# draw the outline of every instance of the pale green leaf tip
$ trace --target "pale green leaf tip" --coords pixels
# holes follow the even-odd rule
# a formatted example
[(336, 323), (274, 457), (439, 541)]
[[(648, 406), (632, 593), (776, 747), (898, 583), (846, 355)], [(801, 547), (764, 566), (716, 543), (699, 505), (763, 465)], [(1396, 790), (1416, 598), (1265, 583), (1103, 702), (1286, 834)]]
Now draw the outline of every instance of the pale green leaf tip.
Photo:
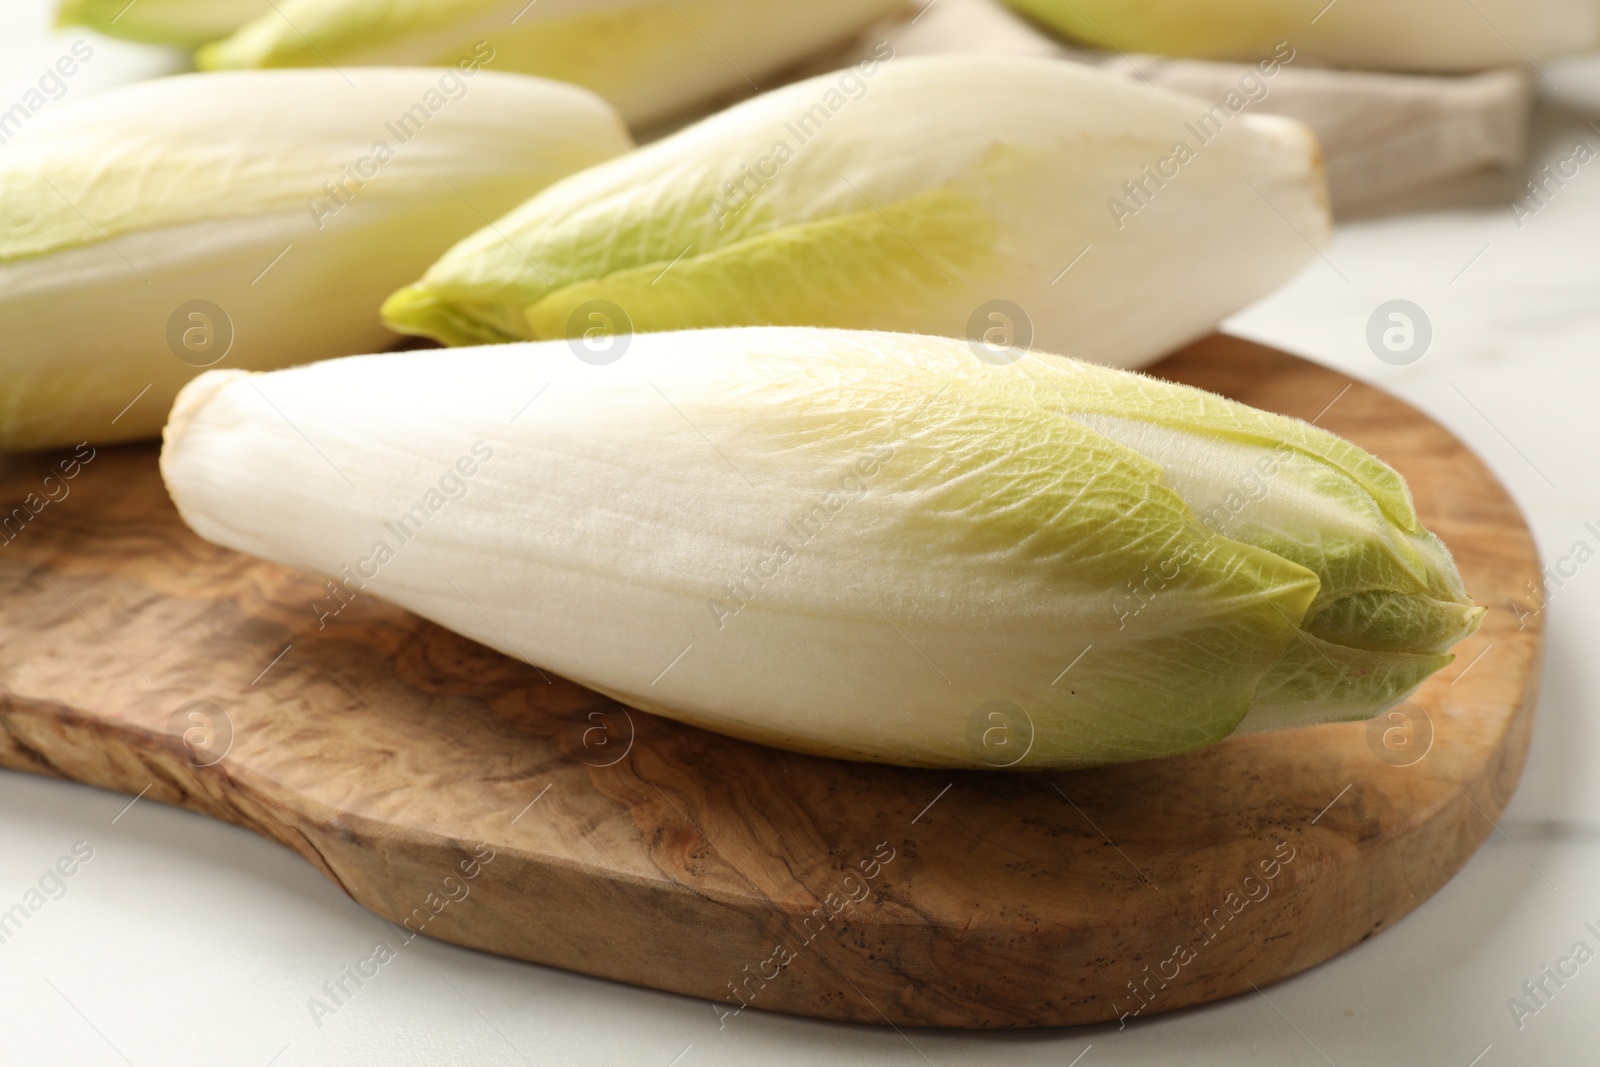
[(398, 290), (385, 301), (380, 312), (384, 325), (397, 333), (428, 338), (453, 347), (506, 343), (523, 339), (507, 335), (470, 314), (470, 310), (456, 301), (443, 297), (426, 285), (418, 284)]
[(219, 41), (205, 44), (198, 48), (194, 54), (193, 60), (197, 71), (212, 72), (228, 69), (228, 65), (225, 61), (224, 42)]
[(60, 0), (57, 7), (53, 25), (57, 30), (79, 25), (87, 25), (82, 16), (83, 0)]
[[(57, 6), (54, 21), (54, 29), (61, 30), (82, 27), (109, 36), (132, 39), (128, 33), (127, 27), (118, 25), (115, 18), (107, 18), (102, 7), (91, 0), (60, 0)], [(164, 43), (159, 41), (145, 43)]]
[(109, 4), (95, 0), (58, 0), (53, 27), (58, 30), (82, 27), (109, 37), (149, 45), (191, 47), (199, 43), (193, 36), (171, 30), (162, 30), (140, 20), (134, 3)]

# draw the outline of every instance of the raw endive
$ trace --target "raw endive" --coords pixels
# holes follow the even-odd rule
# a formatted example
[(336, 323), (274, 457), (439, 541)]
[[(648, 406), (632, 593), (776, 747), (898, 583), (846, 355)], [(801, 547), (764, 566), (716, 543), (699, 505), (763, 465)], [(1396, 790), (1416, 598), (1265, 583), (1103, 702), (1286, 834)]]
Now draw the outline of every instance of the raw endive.
[(495, 69), (525, 72), (582, 84), (612, 101), (631, 123), (648, 122), (726, 92), (748, 92), (773, 72), (862, 27), (901, 4), (899, 0), (576, 0), (277, 0), (272, 10), (228, 39), (204, 47), (196, 57), (202, 70), (293, 66), (448, 63), (481, 42), (494, 51)]
[(1212, 329), (1220, 320), (1273, 289), (1314, 256), (1331, 231), (1317, 145), (1305, 126), (1279, 117), (1214, 111), (1207, 103), (1065, 62), (982, 56), (869, 61), (753, 99), (665, 140), (559, 183), (455, 247), (383, 309), (391, 327), (458, 345), (567, 336), (593, 329), (594, 316), (638, 330), (769, 324), (878, 329), (979, 338), (999, 362), (1032, 345), (1114, 365), (1139, 366)]
[(60, 26), (81, 25), (107, 35), (141, 42), (194, 47), (227, 35), (273, 9), (273, 0), (59, 0), (57, 21)]
[(1244, 731), (1367, 717), (1410, 693), (1479, 621), (1444, 545), (1420, 525), (1402, 478), (1370, 454), (1323, 430), (1179, 385), (1037, 353), (1005, 367), (982, 362), (961, 340), (783, 327), (639, 335), (602, 366), (557, 342), (347, 358), (265, 375), (208, 372), (181, 394), (166, 430), (161, 470), (182, 516), (205, 539), (331, 577), (330, 594), (305, 608), (331, 629), (348, 601), (381, 596), (470, 637), (652, 711), (726, 733), (814, 753), (915, 765), (1066, 767), (1175, 754)]
[(0, 155), (0, 448), (36, 448), (155, 435), (178, 388), (204, 365), (263, 368), (381, 348), (393, 339), (377, 317), (382, 298), (460, 237), (562, 176), (627, 150), (632, 145), (615, 111), (584, 89), (549, 81), (472, 69), (254, 72), (163, 79), (120, 89), (42, 117)]
[(1300, 61), (1372, 69), (1455, 72), (1524, 64), (1594, 48), (1600, 41), (1600, 6), (1590, 0), (1334, 0), (1064, 0), (1006, 0), (1013, 7), (1081, 43), (1114, 50), (1209, 58), (1256, 60), (1270, 54), (1281, 41), (1294, 50)]

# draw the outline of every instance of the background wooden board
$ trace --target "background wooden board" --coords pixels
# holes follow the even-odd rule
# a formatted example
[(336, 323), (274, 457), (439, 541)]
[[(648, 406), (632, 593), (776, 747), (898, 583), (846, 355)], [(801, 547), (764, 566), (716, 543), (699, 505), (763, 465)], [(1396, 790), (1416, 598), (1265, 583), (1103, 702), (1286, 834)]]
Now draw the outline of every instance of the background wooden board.
[[(1453, 667), (1429, 682), (1398, 719), (1236, 739), (1184, 757), (1074, 774), (956, 774), (851, 764), (765, 749), (632, 711), (372, 600), (357, 600), (319, 632), (321, 580), (207, 545), (188, 533), (164, 498), (151, 445), (99, 451), (50, 503), (0, 545), (0, 765), (66, 777), (198, 810), (249, 827), (294, 849), (372, 910), (427, 936), (725, 1003), (865, 1022), (971, 1027), (1043, 1026), (1148, 1014), (1248, 990), (1304, 969), (1390, 925), (1444, 884), (1480, 843), (1511, 796), (1526, 754), (1541, 645), (1540, 618), (1511, 611), (1540, 581), (1533, 541), (1507, 493), (1456, 439), (1399, 401), (1312, 364), (1235, 339), (1214, 337), (1159, 365), (1156, 372), (1330, 427), (1392, 461), (1411, 481), (1424, 520), (1451, 544), (1475, 599), (1494, 608)], [(6, 458), (0, 500), (6, 513), (40, 488), (61, 456)]]

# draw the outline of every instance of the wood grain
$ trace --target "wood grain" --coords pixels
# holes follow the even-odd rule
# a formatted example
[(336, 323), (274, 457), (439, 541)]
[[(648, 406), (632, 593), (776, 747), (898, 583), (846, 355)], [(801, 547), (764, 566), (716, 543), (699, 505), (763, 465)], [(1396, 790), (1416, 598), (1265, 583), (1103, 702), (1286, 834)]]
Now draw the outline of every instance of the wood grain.
[[(161, 489), (152, 445), (101, 450), (66, 485), (69, 493), (0, 536), (0, 764), (138, 794), (244, 825), (297, 851), (369, 909), (430, 937), (718, 1002), (867, 1023), (1026, 1028), (1153, 1013), (1249, 990), (1305, 969), (1392, 924), (1448, 881), (1485, 837), (1514, 790), (1527, 749), (1541, 646), (1541, 616), (1508, 610), (1540, 582), (1535, 548), (1518, 510), (1482, 464), (1449, 434), (1403, 403), (1323, 368), (1243, 341), (1215, 336), (1160, 365), (1158, 373), (1328, 426), (1393, 462), (1411, 481), (1423, 519), (1453, 547), (1474, 598), (1494, 609), (1453, 667), (1429, 682), (1397, 720), (1236, 739), (1184, 757), (1068, 775), (955, 774), (851, 764), (766, 749), (629, 710), (379, 602), (358, 599), (320, 631), (311, 603), (326, 594), (321, 580), (202, 543), (182, 526)], [(39, 490), (62, 456), (7, 458), (0, 494), (6, 512)]]

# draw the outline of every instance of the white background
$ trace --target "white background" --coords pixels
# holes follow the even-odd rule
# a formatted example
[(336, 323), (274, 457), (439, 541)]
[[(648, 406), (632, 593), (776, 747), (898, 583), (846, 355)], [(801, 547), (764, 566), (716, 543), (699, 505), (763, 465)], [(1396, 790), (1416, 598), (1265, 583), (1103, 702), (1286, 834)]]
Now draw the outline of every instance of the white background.
[[(1590, 964), (1519, 1030), (1506, 1005), (1522, 983), (1565, 954), (1600, 916), (1600, 733), (1592, 717), (1600, 686), (1600, 561), (1587, 566), (1550, 601), (1548, 653), (1538, 727), (1523, 783), (1500, 828), (1454, 881), (1396, 927), (1297, 978), (1227, 1001), (1145, 1020), (1135, 1025), (980, 1035), (831, 1024), (748, 1011), (721, 1031), (709, 1004), (419, 940), (319, 1029), (305, 1006), (322, 982), (366, 954), (389, 929), (292, 854), (245, 831), (144, 801), (123, 813), (129, 798), (71, 784), (0, 771), (0, 908), (16, 900), (78, 840), (93, 843), (94, 859), (0, 951), (0, 1064), (292, 1067), (319, 1064), (587, 1064), (698, 1067), (752, 1063), (1125, 1065), (1176, 1062), (1197, 1065), (1591, 1065), (1600, 1061), (1600, 960)], [(1230, 322), (1232, 331), (1309, 356), (1402, 396), (1453, 430), (1489, 461), (1526, 509), (1548, 562), (1566, 554), (1600, 512), (1600, 162), (1593, 163), (1519, 229), (1507, 205), (1523, 175), (1479, 177), (1342, 227), (1333, 245), (1284, 290)], [(49, 34), (46, 0), (7, 0), (0, 12), (0, 110), (19, 97), (80, 33)], [(1435, 338), (1425, 358), (1406, 368), (1380, 363), (1364, 341), (1368, 317), (1381, 302), (1411, 299), (1431, 317)], [(93, 38), (97, 54), (72, 81), (68, 99), (177, 65), (177, 57)], [(1600, 150), (1600, 134), (1578, 114), (1544, 110), (1534, 131), (1536, 161), (1567, 156), (1578, 139)]]

